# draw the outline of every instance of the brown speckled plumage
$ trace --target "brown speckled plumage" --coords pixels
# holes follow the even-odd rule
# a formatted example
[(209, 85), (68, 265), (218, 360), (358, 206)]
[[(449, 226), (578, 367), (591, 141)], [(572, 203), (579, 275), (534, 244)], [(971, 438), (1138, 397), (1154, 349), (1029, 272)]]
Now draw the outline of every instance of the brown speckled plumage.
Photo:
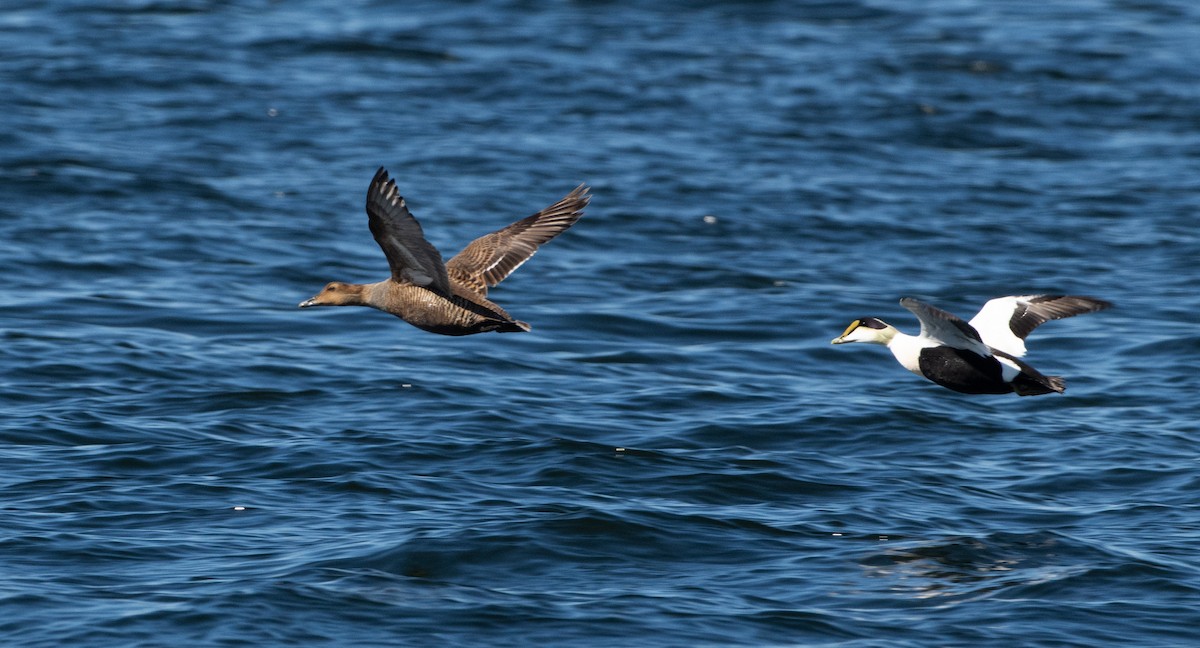
[(370, 230), (387, 258), (391, 271), (390, 279), (370, 284), (329, 283), (318, 295), (301, 303), (299, 307), (357, 305), (371, 307), (390, 313), (423, 330), (445, 335), (466, 335), (490, 331), (503, 332), (529, 331), (529, 325), (515, 319), (487, 298), (488, 288), (498, 284), (532, 256), (540, 246), (564, 231), (580, 218), (590, 198), (587, 186), (581, 185), (557, 203), (537, 213), (477, 239), (444, 264), (437, 249), (425, 239), (420, 225), (410, 212), (385, 169), (381, 167), (371, 182), (366, 201)]

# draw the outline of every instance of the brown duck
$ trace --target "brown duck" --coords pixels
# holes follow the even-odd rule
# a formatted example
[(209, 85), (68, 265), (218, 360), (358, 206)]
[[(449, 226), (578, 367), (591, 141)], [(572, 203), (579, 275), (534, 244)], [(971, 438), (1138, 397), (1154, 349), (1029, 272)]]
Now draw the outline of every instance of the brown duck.
[(299, 304), (301, 308), (320, 306), (367, 306), (392, 314), (421, 329), (439, 334), (459, 336), (485, 332), (522, 332), (531, 330), (527, 323), (516, 320), (487, 297), (488, 288), (498, 284), (531, 257), (540, 246), (564, 231), (579, 219), (590, 199), (587, 186), (581, 185), (558, 202), (535, 214), (474, 240), (448, 262), (444, 262), (438, 250), (424, 238), (422, 227), (410, 212), (386, 170), (381, 167), (374, 176), (367, 193), (366, 208), (371, 232), (387, 258), (391, 271), (390, 279), (368, 284), (329, 283), (315, 296)]

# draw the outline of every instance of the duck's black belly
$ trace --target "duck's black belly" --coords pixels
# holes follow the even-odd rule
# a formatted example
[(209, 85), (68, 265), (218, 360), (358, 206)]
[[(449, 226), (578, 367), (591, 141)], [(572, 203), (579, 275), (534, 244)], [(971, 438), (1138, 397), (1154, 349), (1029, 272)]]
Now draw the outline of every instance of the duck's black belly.
[(992, 356), (984, 357), (970, 351), (943, 346), (923, 349), (919, 357), (919, 367), (923, 375), (931, 381), (957, 392), (972, 394), (1001, 394), (1013, 392), (1012, 386), (1003, 380), (1001, 363)]

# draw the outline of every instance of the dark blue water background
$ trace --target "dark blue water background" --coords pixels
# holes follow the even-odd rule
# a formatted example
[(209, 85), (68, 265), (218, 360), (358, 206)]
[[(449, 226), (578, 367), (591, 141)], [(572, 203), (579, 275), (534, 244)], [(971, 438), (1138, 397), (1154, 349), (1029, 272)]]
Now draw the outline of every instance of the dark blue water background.
[[(793, 646), (1158, 646), (1200, 644), (1200, 215), (1200, 5), (1183, 0), (732, 2), (270, 2), (130, 1), (17, 2), (0, 14), (0, 643), (15, 646)], [(584, 219), (491, 294), (534, 328), (530, 334), (440, 338), (368, 309), (296, 310), (328, 280), (375, 281), (388, 274), (361, 207), (377, 166), (387, 165), (432, 241), (445, 252), (552, 202), (583, 181), (596, 193)], [(873, 314), (914, 333), (916, 321), (896, 300), (911, 294), (968, 317), (991, 296), (1037, 292), (1085, 293), (1115, 301), (1115, 310), (1046, 325), (1031, 338), (1030, 363), (1069, 380), (1065, 396), (963, 397), (909, 375), (882, 348), (829, 346), (852, 318)]]

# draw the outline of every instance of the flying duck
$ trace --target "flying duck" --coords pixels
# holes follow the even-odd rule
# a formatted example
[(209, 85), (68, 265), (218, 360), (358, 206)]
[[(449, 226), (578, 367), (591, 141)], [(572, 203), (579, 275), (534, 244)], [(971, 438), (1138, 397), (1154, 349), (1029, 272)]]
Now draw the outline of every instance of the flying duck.
[(299, 304), (300, 308), (320, 306), (367, 306), (392, 314), (421, 329), (437, 334), (457, 336), (488, 332), (523, 332), (531, 330), (527, 323), (513, 319), (506, 311), (488, 299), (488, 288), (498, 284), (531, 257), (540, 246), (567, 229), (579, 219), (590, 199), (589, 188), (582, 184), (558, 202), (537, 213), (475, 240), (446, 263), (435, 247), (425, 239), (421, 226), (408, 209), (386, 169), (381, 166), (372, 180), (367, 193), (366, 208), (371, 232), (386, 256), (392, 277), (375, 283), (361, 284), (331, 282), (317, 295)]
[(918, 336), (909, 335), (874, 317), (866, 317), (854, 320), (839, 337), (832, 340), (833, 344), (860, 342), (886, 345), (905, 368), (951, 390), (971, 394), (1000, 394), (1014, 392), (1023, 397), (1065, 391), (1065, 380), (1058, 376), (1045, 376), (1019, 358), (1027, 353), (1024, 340), (1036, 327), (1048, 321), (1111, 308), (1111, 303), (1090, 297), (1055, 295), (1002, 296), (988, 301), (969, 323), (950, 313), (907, 296), (899, 302), (918, 317), (921, 327)]

